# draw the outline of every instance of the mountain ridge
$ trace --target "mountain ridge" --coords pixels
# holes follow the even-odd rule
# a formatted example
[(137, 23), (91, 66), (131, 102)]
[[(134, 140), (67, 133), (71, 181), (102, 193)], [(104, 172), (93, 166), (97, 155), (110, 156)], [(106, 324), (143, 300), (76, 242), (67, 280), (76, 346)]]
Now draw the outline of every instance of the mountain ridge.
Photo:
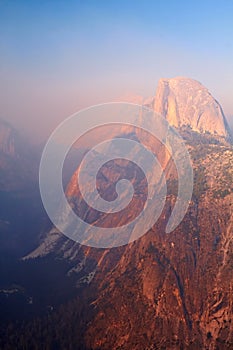
[[(86, 348), (94, 350), (123, 349), (147, 350), (166, 349), (206, 349), (210, 350), (223, 349), (231, 349), (233, 345), (233, 324), (232, 320), (233, 308), (233, 242), (232, 238), (233, 222), (232, 202), (233, 198), (233, 149), (231, 144), (225, 140), (224, 134), (219, 135), (202, 128), (195, 130), (187, 123), (180, 122), (182, 107), (178, 106), (179, 113), (175, 111), (174, 123), (184, 139), (191, 156), (194, 173), (194, 187), (191, 202), (183, 221), (171, 234), (165, 234), (165, 227), (177, 197), (177, 183), (171, 157), (160, 144), (156, 144), (154, 151), (158, 153), (159, 160), (167, 174), (166, 180), (168, 188), (166, 202), (159, 220), (146, 234), (136, 241), (125, 246), (112, 249), (99, 249), (83, 246), (66, 238), (54, 227), (46, 233), (38, 247), (24, 258), (30, 263), (30, 259), (43, 259), (49, 256), (57, 260), (69, 261), (69, 268), (65, 273), (76, 280), (77, 294), (83, 293), (81, 304), (85, 305), (84, 313), (92, 314), (83, 330), (83, 318), (79, 315), (80, 303), (72, 301), (72, 312), (68, 312), (73, 329), (78, 332), (82, 329), (81, 338)], [(83, 204), (76, 181), (79, 166), (67, 186), (66, 194), (74, 210), (81, 213), (85, 218), (91, 218), (90, 223), (101, 223), (101, 216), (95, 216), (89, 208)], [(100, 171), (103, 188), (107, 189), (111, 181), (111, 173), (120, 168), (117, 161)], [(166, 116), (169, 120), (172, 107), (165, 107), (163, 85), (158, 95), (161, 99), (161, 111), (169, 112)], [(220, 129), (223, 133), (223, 116), (220, 109), (214, 117), (220, 117)], [(135, 139), (141, 133), (133, 132), (123, 136)], [(142, 140), (149, 144), (153, 141), (141, 132)], [(63, 325), (62, 330), (71, 335), (69, 325)], [(121, 164), (122, 171), (128, 175), (127, 164)], [(45, 330), (48, 323), (41, 321)], [(211, 107), (215, 100), (210, 96)], [(54, 319), (61, 314), (54, 312)], [(150, 100), (151, 109), (155, 100)], [(27, 330), (23, 336), (27, 340)], [(55, 334), (59, 341), (59, 331)], [(38, 329), (34, 329), (35, 336)], [(207, 114), (208, 118), (213, 114)]]
[(192, 128), (192, 130), (201, 133), (208, 132), (215, 136), (224, 138), (228, 141), (232, 141), (232, 133), (222, 108), (218, 101), (214, 98), (207, 88), (197, 80), (190, 78), (179, 76), (171, 79), (163, 78), (159, 79), (156, 91), (154, 96), (146, 98), (139, 96), (127, 95), (120, 100), (126, 101), (146, 106), (152, 109), (157, 113), (165, 117), (172, 126), (178, 128), (184, 126), (188, 126)]

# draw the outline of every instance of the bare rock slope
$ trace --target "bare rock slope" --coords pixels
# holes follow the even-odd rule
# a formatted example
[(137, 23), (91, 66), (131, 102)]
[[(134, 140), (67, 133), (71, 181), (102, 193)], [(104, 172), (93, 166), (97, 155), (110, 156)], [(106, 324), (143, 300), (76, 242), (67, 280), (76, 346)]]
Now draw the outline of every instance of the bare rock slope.
[[(193, 197), (185, 217), (181, 224), (170, 234), (165, 234), (165, 227), (177, 196), (177, 184), (175, 179), (168, 176), (168, 193), (163, 212), (159, 220), (151, 230), (140, 239), (124, 247), (106, 250), (83, 247), (64, 238), (54, 227), (47, 235), (39, 247), (27, 257), (31, 258), (42, 257), (51, 253), (58, 257), (68, 259), (74, 265), (68, 274), (77, 276), (77, 287), (93, 288), (92, 301), (86, 310), (95, 308), (82, 337), (88, 349), (140, 350), (165, 349), (233, 349), (233, 242), (232, 238), (233, 230), (233, 167), (233, 150), (231, 144), (220, 140), (229, 136), (228, 127), (221, 107), (200, 83), (184, 78), (177, 78), (168, 80), (161, 80), (153, 104), (155, 110), (165, 116), (171, 124), (179, 128), (185, 140), (193, 162), (194, 178), (194, 186)], [(66, 192), (72, 199), (75, 210), (84, 212), (85, 217), (91, 217), (91, 222), (99, 222), (101, 217), (92, 217), (92, 212), (83, 204), (73, 176)], [(127, 164), (120, 166), (114, 161), (108, 169), (103, 169), (103, 183), (108, 187), (104, 181), (111, 182), (111, 173), (119, 169), (127, 174)], [(164, 167), (168, 175), (173, 173), (171, 161), (160, 149), (160, 162)], [(75, 318), (71, 321), (77, 325), (77, 333), (83, 320)], [(73, 308), (79, 307), (74, 301)], [(131, 178), (135, 179), (134, 171)]]
[(153, 104), (153, 109), (165, 117), (171, 125), (178, 127), (185, 126), (183, 125), (190, 126), (194, 131), (203, 132), (208, 132), (212, 134), (222, 136), (228, 139), (231, 133), (222, 109), (220, 105), (203, 85), (197, 81), (192, 79), (181, 77), (176, 78), (168, 79), (160, 79), (159, 82)]

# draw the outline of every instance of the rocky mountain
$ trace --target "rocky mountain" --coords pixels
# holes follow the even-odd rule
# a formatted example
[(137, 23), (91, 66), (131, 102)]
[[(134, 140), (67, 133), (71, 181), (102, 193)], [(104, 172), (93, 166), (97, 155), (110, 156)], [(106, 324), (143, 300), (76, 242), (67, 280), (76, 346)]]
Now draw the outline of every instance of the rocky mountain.
[[(18, 154), (16, 151), (17, 136), (15, 130), (6, 122), (0, 119), (0, 170), (1, 168), (0, 177), (0, 189), (7, 189), (9, 184), (9, 186), (13, 185), (13, 182), (11, 178), (13, 173), (15, 169), (14, 163), (18, 161)], [(18, 182), (18, 177), (15, 181)]]
[(154, 97), (144, 98), (141, 96), (137, 96), (127, 95), (120, 99), (120, 100), (143, 105), (150, 107), (157, 113), (164, 116), (172, 126), (179, 128), (183, 126), (188, 126), (197, 132), (204, 133), (206, 132), (211, 134), (229, 139), (232, 138), (232, 133), (229, 126), (221, 106), (218, 101), (214, 98), (206, 87), (196, 80), (184, 77), (175, 77), (177, 78), (165, 79), (160, 79)]
[(16, 133), (14, 129), (6, 122), (2, 120), (0, 120), (0, 152), (6, 155), (14, 157), (16, 156), (15, 144), (16, 140)]
[(0, 250), (1, 258), (4, 260), (7, 255), (20, 256), (23, 252), (24, 254), (35, 245), (36, 235), (38, 225), (44, 212), (40, 198), (38, 180), (39, 152), (31, 146), (17, 130), (4, 120), (0, 120)]
[(194, 159), (195, 183), (193, 198), (188, 211), (181, 225), (170, 235), (164, 234), (164, 224), (169, 216), (169, 205), (174, 199), (174, 193), (171, 194), (160, 220), (154, 228), (138, 241), (126, 247), (116, 264), (104, 277), (99, 268), (96, 278), (99, 284), (99, 294), (94, 302), (96, 313), (86, 332), (86, 340), (91, 349), (182, 349), (230, 349), (233, 344), (232, 332), (233, 298), (232, 288), (233, 282), (233, 244), (232, 235), (233, 231), (232, 188), (233, 173), (232, 169), (233, 159), (232, 147), (209, 145), (202, 145), (198, 148), (195, 143), (190, 150)]
[(0, 120), (0, 190), (5, 191), (9, 191), (22, 190), (31, 185), (36, 183), (39, 161), (39, 152), (33, 149), (25, 139), (7, 122), (3, 120)]
[[(132, 97), (126, 97), (125, 100), (132, 100), (137, 103), (153, 109), (164, 116), (168, 120), (170, 124), (178, 128), (180, 132), (183, 132), (188, 142), (198, 143), (200, 138), (202, 143), (224, 143), (228, 141), (230, 136), (230, 130), (221, 107), (218, 103), (211, 95), (206, 88), (196, 81), (191, 79), (178, 77), (171, 79), (160, 79), (155, 97), (146, 99), (142, 99), (140, 96)], [(106, 125), (104, 128), (96, 131), (93, 135), (86, 135), (82, 144), (87, 145), (89, 139), (89, 146), (93, 146), (93, 140), (99, 143), (106, 139), (107, 135), (111, 137), (120, 136), (126, 138), (136, 139), (157, 155), (159, 161), (166, 173), (167, 178), (175, 175), (174, 165), (170, 155), (160, 143), (143, 131), (127, 127), (115, 128), (109, 128)], [(80, 216), (95, 216), (95, 212), (85, 213), (84, 207), (85, 207), (84, 201), (80, 203), (77, 201), (81, 196), (76, 180), (79, 172), (79, 166), (74, 173), (68, 185), (66, 194), (70, 198), (75, 198), (75, 201), (79, 203), (78, 207), (75, 203), (73, 204)], [(54, 228), (50, 233), (48, 233), (45, 239), (35, 252), (30, 253), (30, 257), (36, 257), (40, 255), (45, 255), (50, 251), (57, 240), (60, 240), (61, 236)], [(114, 171), (119, 171), (119, 165), (117, 169), (103, 168), (102, 178), (107, 177), (109, 187)], [(176, 101), (179, 112), (179, 120), (176, 125), (174, 122), (178, 115), (176, 109), (170, 109), (169, 104), (174, 102)], [(201, 120), (201, 124), (196, 125), (195, 122), (198, 113)], [(147, 120), (148, 126), (154, 120)], [(117, 168), (116, 164), (112, 164), (112, 168)], [(53, 243), (50, 249), (50, 239)], [(143, 117), (139, 115), (139, 121)], [(128, 168), (125, 165), (121, 168)], [(215, 124), (215, 129), (212, 128)]]
[[(143, 142), (148, 146), (153, 143), (152, 151), (156, 153), (166, 175), (168, 190), (165, 206), (157, 223), (142, 237), (126, 246), (110, 249), (99, 249), (82, 246), (66, 238), (54, 227), (45, 234), (37, 248), (24, 258), (26, 262), (43, 261), (49, 257), (55, 260), (69, 262), (65, 274), (75, 281), (78, 297), (35, 323), (24, 326), (18, 330), (11, 344), (19, 343), (34, 348), (43, 342), (50, 345), (51, 349), (69, 348), (74, 349), (152, 350), (159, 349), (232, 349), (233, 345), (233, 196), (233, 147), (229, 140), (228, 126), (221, 108), (214, 99), (200, 83), (185, 78), (178, 78), (167, 80), (161, 80), (155, 97), (149, 103), (156, 111), (162, 113), (181, 133), (191, 156), (194, 173), (194, 189), (189, 208), (181, 224), (170, 235), (164, 232), (177, 196), (177, 175), (171, 156), (162, 145), (143, 133), (124, 129), (122, 136)], [(138, 193), (141, 197), (145, 188), (144, 179), (130, 163), (117, 160), (106, 164), (99, 173), (98, 184), (111, 198), (112, 192), (112, 184), (123, 176), (128, 178), (141, 189)], [(96, 225), (103, 223), (106, 217), (92, 210), (85, 205), (76, 181), (79, 167), (68, 184), (66, 193), (74, 210), (87, 221)], [(126, 216), (138, 211), (138, 198)], [(105, 223), (106, 227), (112, 227), (110, 222)], [(60, 322), (64, 318), (68, 322)]]
[(203, 132), (208, 132), (212, 134), (222, 136), (226, 138), (230, 138), (230, 130), (220, 104), (215, 100), (208, 90), (202, 84), (195, 80), (181, 77), (170, 79), (160, 79), (159, 82), (153, 104), (154, 110), (158, 113), (165, 116), (169, 123), (175, 127), (190, 126), (194, 131)]
[[(105, 250), (84, 247), (67, 239), (54, 229), (48, 234), (39, 247), (29, 257), (41, 257), (53, 253), (58, 258), (67, 259), (72, 263), (67, 274), (76, 278), (77, 288), (93, 289), (91, 303), (86, 306), (89, 311), (94, 305), (94, 310), (83, 335), (87, 349), (182, 349), (231, 349), (233, 342), (232, 334), (233, 296), (232, 290), (233, 286), (233, 212), (232, 208), (233, 196), (233, 149), (231, 145), (219, 143), (208, 135), (204, 137), (185, 128), (183, 135), (186, 139), (192, 157), (195, 174), (194, 193), (189, 209), (184, 219), (175, 231), (170, 234), (165, 234), (164, 230), (177, 194), (176, 180), (170, 180), (167, 202), (159, 221), (147, 234), (137, 241), (125, 247)], [(78, 191), (72, 181), (67, 191)], [(92, 213), (88, 210), (84, 216), (90, 218)], [(111, 170), (116, 170), (116, 164), (112, 164)]]

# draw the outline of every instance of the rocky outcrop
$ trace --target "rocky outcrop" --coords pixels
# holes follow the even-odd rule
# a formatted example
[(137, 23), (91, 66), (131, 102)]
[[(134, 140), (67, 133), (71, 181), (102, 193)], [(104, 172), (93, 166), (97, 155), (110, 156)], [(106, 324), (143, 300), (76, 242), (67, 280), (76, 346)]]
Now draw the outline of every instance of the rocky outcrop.
[(24, 190), (33, 184), (34, 187), (37, 177), (36, 172), (38, 171), (39, 159), (39, 152), (28, 144), (28, 142), (7, 122), (3, 120), (0, 120), (0, 191)]
[(15, 156), (15, 132), (13, 129), (7, 122), (3, 121), (0, 120), (0, 153), (13, 157)]
[(184, 126), (190, 126), (194, 131), (203, 132), (208, 132), (214, 135), (222, 136), (228, 139), (231, 133), (222, 109), (220, 105), (203, 85), (197, 81), (192, 79), (181, 77), (171, 79), (160, 79), (158, 85), (153, 105), (153, 109), (158, 113), (164, 116), (172, 126), (179, 127)]
[[(84, 247), (65, 238), (53, 228), (40, 246), (30, 257), (42, 257), (52, 253), (59, 259), (67, 259), (71, 265), (68, 275), (76, 278), (78, 288), (84, 289), (87, 294), (92, 296), (90, 305), (84, 297), (86, 312), (91, 314), (82, 336), (86, 349), (120, 349), (125, 350), (134, 349), (138, 350), (167, 349), (203, 349), (218, 350), (231, 349), (233, 344), (232, 316), (233, 312), (233, 242), (232, 238), (233, 226), (233, 213), (232, 209), (233, 189), (231, 185), (233, 181), (233, 146), (217, 143), (208, 135), (202, 136), (189, 130), (184, 135), (192, 157), (195, 176), (193, 197), (183, 222), (172, 233), (166, 234), (164, 230), (176, 197), (176, 185), (172, 180), (169, 184), (167, 201), (159, 220), (153, 228), (140, 239), (124, 247), (107, 250)], [(79, 203), (79, 194), (73, 180), (68, 187), (69, 194), (76, 195), (76, 203)], [(77, 333), (83, 320), (75, 318), (70, 321), (77, 325)], [(79, 304), (74, 303), (72, 309), (79, 310)], [(115, 170), (115, 163), (108, 171)], [(91, 215), (89, 209), (84, 215)], [(67, 326), (65, 333), (69, 333), (69, 326)]]
[(114, 268), (110, 269), (107, 275), (103, 276), (100, 268), (97, 272), (95, 281), (99, 286), (99, 295), (95, 302), (97, 312), (86, 333), (86, 341), (92, 349), (170, 349), (229, 349), (233, 346), (232, 327), (233, 301), (232, 297), (233, 275), (233, 248), (232, 231), (233, 213), (232, 209), (233, 189), (229, 189), (229, 184), (233, 182), (233, 171), (231, 165), (233, 161), (233, 150), (229, 147), (210, 145), (207, 150), (196, 145), (191, 150), (194, 161), (195, 177), (194, 195), (188, 211), (183, 221), (175, 231), (168, 235), (164, 233), (164, 225), (170, 214), (170, 206), (174, 199), (171, 193), (161, 218), (154, 228), (138, 241), (126, 247)]
[[(92, 313), (82, 337), (88, 349), (138, 350), (169, 349), (231, 349), (233, 345), (233, 301), (232, 297), (233, 287), (233, 212), (232, 208), (233, 196), (233, 151), (231, 143), (222, 142), (213, 136), (227, 137), (228, 133), (225, 118), (219, 105), (202, 85), (189, 79), (178, 78), (160, 81), (154, 104), (156, 111), (164, 115), (172, 125), (180, 128), (192, 158), (194, 173), (194, 189), (191, 203), (182, 223), (170, 234), (165, 234), (165, 227), (177, 197), (177, 179), (170, 156), (157, 144), (153, 151), (157, 151), (159, 160), (167, 174), (168, 193), (165, 206), (159, 220), (148, 233), (136, 241), (124, 247), (107, 250), (83, 247), (65, 238), (54, 227), (46, 236), (39, 247), (27, 257), (29, 258), (43, 257), (51, 254), (60, 259), (68, 259), (72, 265), (68, 274), (77, 279), (77, 287), (92, 288), (92, 301), (87, 307)], [(92, 223), (99, 224), (103, 218), (92, 212), (82, 201), (76, 181), (79, 168), (67, 187), (67, 196), (72, 198), (73, 209)], [(112, 184), (112, 179), (119, 180), (119, 169), (126, 175), (131, 174), (132, 180), (137, 181), (133, 170), (128, 168), (128, 162), (113, 162), (100, 171), (99, 181), (108, 192)], [(75, 319), (78, 333), (82, 320)], [(144, 179), (137, 179), (140, 189)], [(144, 137), (148, 145), (153, 141)], [(137, 208), (130, 209), (134, 212)]]
[[(136, 349), (140, 350), (151, 349), (231, 349), (233, 342), (232, 334), (233, 294), (233, 242), (232, 238), (233, 226), (233, 213), (232, 209), (233, 193), (231, 186), (233, 182), (233, 152), (232, 147), (213, 143), (202, 144), (198, 135), (189, 131), (189, 135), (186, 134), (195, 172), (195, 180), (193, 198), (185, 218), (176, 230), (169, 234), (165, 234), (164, 229), (176, 196), (176, 189), (173, 183), (170, 184), (166, 205), (158, 223), (141, 239), (125, 247), (109, 250), (95, 249), (81, 246), (65, 238), (53, 228), (41, 245), (29, 257), (42, 257), (52, 253), (60, 259), (68, 259), (72, 266), (68, 272), (68, 276), (76, 276), (78, 288), (94, 289), (95, 300), (87, 308), (94, 308), (94, 313), (83, 336), (88, 349)], [(79, 194), (74, 178), (68, 187), (69, 194), (76, 197), (76, 203), (79, 204)], [(91, 210), (86, 210), (85, 216), (91, 215)], [(115, 165), (107, 170), (116, 170)], [(201, 141), (206, 140), (206, 135)]]

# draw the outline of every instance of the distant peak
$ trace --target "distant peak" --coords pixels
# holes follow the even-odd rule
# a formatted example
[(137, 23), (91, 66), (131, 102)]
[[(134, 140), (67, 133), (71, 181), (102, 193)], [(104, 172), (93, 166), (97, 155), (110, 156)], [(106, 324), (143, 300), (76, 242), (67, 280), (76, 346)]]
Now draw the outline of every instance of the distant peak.
[(226, 138), (230, 137), (229, 130), (230, 130), (220, 104), (216, 101), (207, 88), (198, 81), (190, 78), (180, 77), (181, 76), (169, 79), (163, 78), (159, 80), (158, 86), (154, 100), (153, 109), (158, 113), (164, 116), (168, 120), (170, 124), (176, 127), (189, 126), (195, 131), (200, 132), (208, 132), (214, 135), (222, 136)]

